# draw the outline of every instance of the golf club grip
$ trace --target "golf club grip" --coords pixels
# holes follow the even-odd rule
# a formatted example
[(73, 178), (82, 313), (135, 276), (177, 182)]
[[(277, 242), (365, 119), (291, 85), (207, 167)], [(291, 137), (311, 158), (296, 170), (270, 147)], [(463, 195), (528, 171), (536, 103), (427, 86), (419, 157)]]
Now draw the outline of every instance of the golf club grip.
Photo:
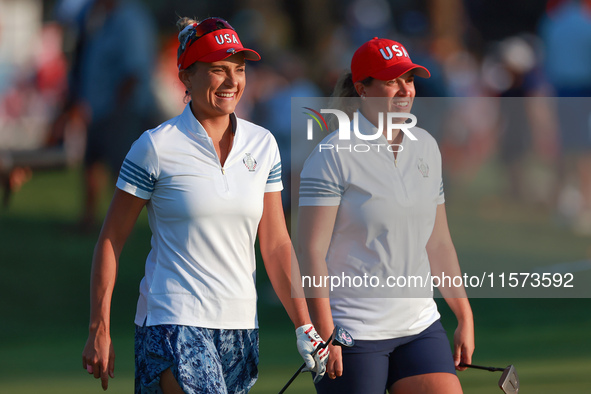
[(506, 370), (504, 368), (488, 367), (481, 366), (477, 365), (470, 364), (460, 363), (460, 366), (463, 367), (467, 367), (477, 369), (485, 370), (493, 372), (502, 371)]
[(283, 394), (291, 384), (297, 377), (306, 365), (307, 364), (303, 363), (296, 372), (285, 385), (280, 391), (279, 394)]
[[(297, 377), (306, 365), (304, 362), (281, 390), (278, 394), (283, 394), (290, 385)], [(332, 341), (334, 333), (332, 333), (327, 342), (320, 344), (311, 354), (313, 358), (317, 353), (319, 351), (324, 348), (328, 347), (329, 343)]]

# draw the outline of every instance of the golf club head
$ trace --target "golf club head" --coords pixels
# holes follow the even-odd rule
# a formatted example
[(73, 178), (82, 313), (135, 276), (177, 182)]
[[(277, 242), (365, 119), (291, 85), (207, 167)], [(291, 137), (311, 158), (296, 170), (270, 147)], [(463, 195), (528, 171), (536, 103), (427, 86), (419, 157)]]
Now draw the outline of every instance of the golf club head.
[(335, 346), (351, 347), (354, 345), (354, 341), (350, 334), (343, 328), (339, 326), (335, 325), (332, 337), (332, 345)]
[(504, 393), (511, 394), (517, 394), (519, 391), (519, 379), (515, 368), (513, 365), (509, 365), (503, 372), (498, 384), (501, 389)]

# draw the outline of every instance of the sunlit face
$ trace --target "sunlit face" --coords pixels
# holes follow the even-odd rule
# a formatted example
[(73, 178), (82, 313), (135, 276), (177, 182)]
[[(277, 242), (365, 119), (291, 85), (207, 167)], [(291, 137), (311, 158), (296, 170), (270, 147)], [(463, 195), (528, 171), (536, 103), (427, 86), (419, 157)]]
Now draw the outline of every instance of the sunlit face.
[(206, 63), (198, 62), (195, 72), (190, 73), (184, 70), (179, 72), (179, 77), (187, 89), (190, 93), (192, 102), (192, 109), (198, 120), (208, 119), (221, 116), (225, 116), (233, 113), (243, 93), (246, 83), (244, 54), (238, 53), (223, 60), (210, 63)]
[(383, 108), (388, 112), (410, 112), (416, 93), (414, 82), (414, 75), (412, 70), (399, 77), (391, 80), (385, 81), (375, 79), (367, 87), (359, 82), (356, 85), (357, 92), (362, 96), (369, 98), (374, 97), (383, 97), (393, 99), (387, 101), (387, 109)]

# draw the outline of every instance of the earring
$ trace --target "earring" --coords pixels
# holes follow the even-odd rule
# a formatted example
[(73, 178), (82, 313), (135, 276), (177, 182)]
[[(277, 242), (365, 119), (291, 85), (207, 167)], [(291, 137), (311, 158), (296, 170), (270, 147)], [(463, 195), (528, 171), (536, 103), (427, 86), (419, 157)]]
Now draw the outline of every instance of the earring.
[(361, 98), (364, 99), (366, 98), (366, 96), (364, 92), (362, 95), (361, 93)]

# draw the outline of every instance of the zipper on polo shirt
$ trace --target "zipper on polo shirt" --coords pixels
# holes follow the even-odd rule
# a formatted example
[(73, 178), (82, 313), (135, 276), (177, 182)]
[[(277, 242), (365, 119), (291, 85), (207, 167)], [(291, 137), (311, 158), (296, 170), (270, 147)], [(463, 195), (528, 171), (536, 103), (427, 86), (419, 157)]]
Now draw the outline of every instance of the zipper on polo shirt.
[[(394, 163), (396, 168), (398, 168), (397, 163), (397, 155), (400, 154), (400, 151), (396, 152), (397, 153), (392, 152), (394, 159)], [(400, 141), (400, 146), (402, 146), (402, 142), (404, 142), (404, 134), (402, 134), (402, 139)], [(399, 131), (400, 134), (403, 131)], [(392, 142), (394, 142), (395, 138)]]
[[(209, 137), (208, 138), (209, 145), (214, 156), (217, 160), (217, 164), (219, 165), (222, 176), (223, 182), (224, 180), (225, 191), (229, 191), (229, 185), (228, 180), (226, 174), (225, 168), (222, 166), (221, 161), (217, 153), (213, 144), (213, 140)], [(229, 153), (226, 159), (226, 164), (228, 161), (228, 159), (230, 155)]]
[[(403, 175), (399, 169), (398, 168), (396, 164), (395, 164), (396, 168), (396, 171), (395, 171), (399, 179), (400, 183), (400, 185), (404, 193), (405, 199), (408, 200), (409, 196), (408, 197), (407, 189), (405, 184)], [(396, 163), (396, 159), (395, 162)]]
[(222, 166), (221, 168), (222, 178), (223, 178), (225, 187), (225, 191), (229, 191), (229, 185), (226, 174), (225, 170)]
[(396, 176), (398, 177), (402, 190), (403, 190), (405, 199), (408, 200), (409, 198), (404, 180), (403, 174), (402, 173), (397, 165), (397, 157), (392, 154), (392, 158), (394, 159), (395, 169)]

